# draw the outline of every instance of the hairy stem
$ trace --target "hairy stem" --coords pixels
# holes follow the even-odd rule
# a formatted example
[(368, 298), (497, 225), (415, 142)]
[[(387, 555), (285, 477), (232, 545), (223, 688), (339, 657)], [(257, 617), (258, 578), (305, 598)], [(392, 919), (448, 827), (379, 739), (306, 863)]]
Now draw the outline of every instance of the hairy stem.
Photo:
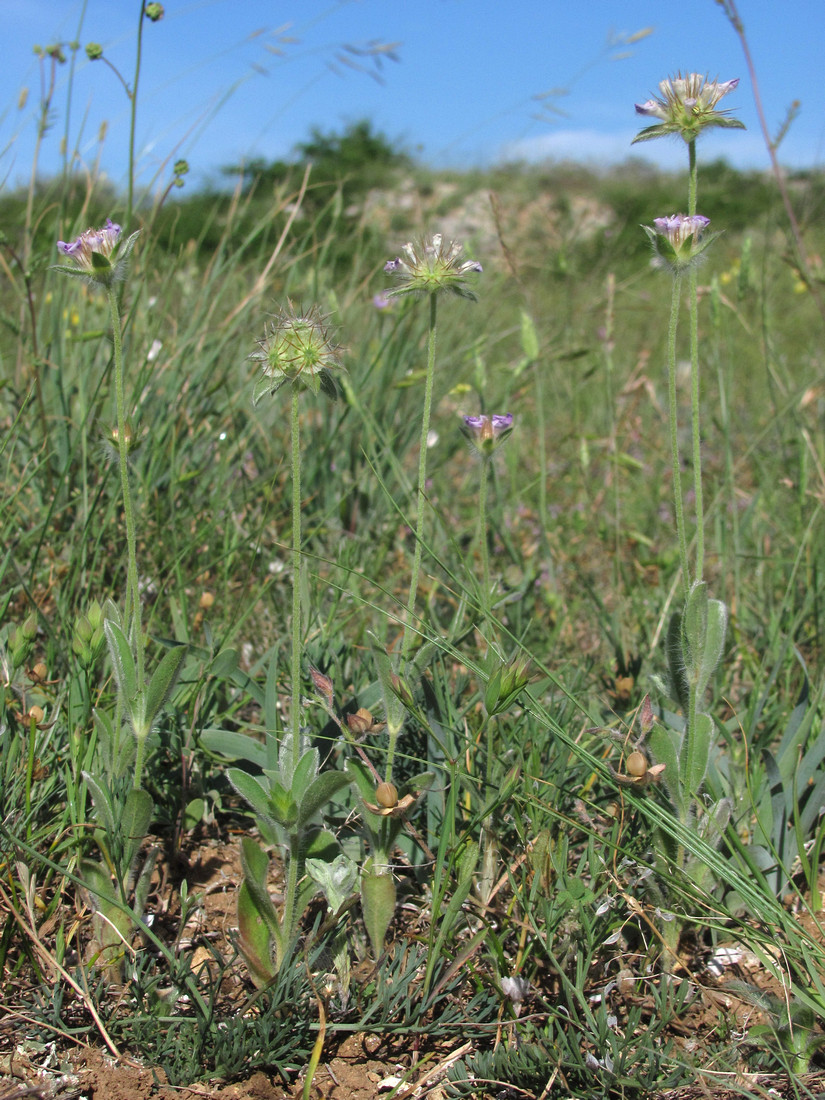
[(676, 339), (681, 289), (681, 275), (676, 274), (673, 280), (671, 307), (668, 335), (668, 366), (669, 420), (674, 503), (684, 594), (687, 599), (690, 583), (687, 542), (681, 486), (681, 473), (678, 438), (678, 406), (676, 378)]
[(301, 619), (302, 615), (301, 600), (301, 476), (299, 389), (293, 385), (291, 395), (292, 531), (293, 582), (291, 680), (292, 701), (291, 707), (292, 747), (292, 773), (296, 769), (300, 756), (301, 661)]
[(437, 326), (437, 296), (434, 292), (430, 296), (430, 309), (427, 366), (419, 459), (417, 498), (417, 508), (414, 556), (405, 624), (401, 652), (402, 665), (406, 662), (410, 652), (415, 631), (413, 623), (422, 555), (426, 493), (427, 452), (434, 384)]

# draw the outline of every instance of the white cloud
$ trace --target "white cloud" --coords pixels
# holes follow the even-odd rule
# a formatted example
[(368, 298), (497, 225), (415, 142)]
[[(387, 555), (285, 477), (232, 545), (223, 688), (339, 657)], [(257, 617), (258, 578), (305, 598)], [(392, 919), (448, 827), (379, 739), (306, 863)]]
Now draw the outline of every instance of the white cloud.
[[(539, 136), (507, 143), (500, 148), (500, 161), (523, 161), (530, 163), (567, 160), (602, 167), (623, 162), (632, 157), (646, 160), (665, 170), (679, 170), (687, 165), (687, 149), (679, 138), (655, 140), (635, 145), (630, 144), (638, 129), (619, 132), (605, 132), (589, 129), (558, 129)], [(698, 147), (700, 158), (705, 161), (724, 158), (735, 167), (743, 169), (769, 169), (769, 158), (760, 134), (755, 131), (718, 131), (703, 135)], [(781, 159), (786, 165), (811, 167), (816, 163), (812, 151), (801, 143), (795, 148), (790, 141), (781, 148)]]

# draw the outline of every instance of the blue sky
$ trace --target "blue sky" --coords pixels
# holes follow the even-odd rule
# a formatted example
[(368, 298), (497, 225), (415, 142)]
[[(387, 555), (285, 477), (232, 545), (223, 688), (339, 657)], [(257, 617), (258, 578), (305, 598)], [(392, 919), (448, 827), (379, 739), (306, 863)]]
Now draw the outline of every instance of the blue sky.
[[(195, 180), (217, 179), (220, 166), (250, 158), (281, 159), (315, 127), (334, 131), (365, 116), (427, 163), (438, 166), (488, 165), (505, 158), (586, 160), (608, 165), (631, 155), (630, 142), (640, 125), (632, 106), (654, 94), (659, 80), (682, 69), (742, 82), (724, 102), (748, 126), (748, 131), (720, 131), (702, 138), (700, 157), (724, 156), (739, 167), (767, 168), (768, 158), (757, 120), (752, 87), (739, 41), (716, 0), (694, 0), (689, 5), (657, 0), (420, 0), (168, 0), (163, 21), (144, 24), (144, 59), (138, 104), (137, 148), (141, 184), (168, 180), (172, 160), (187, 157)], [(34, 148), (42, 72), (32, 47), (60, 41), (100, 42), (107, 59), (132, 81), (139, 0), (1, 0), (6, 44), (0, 83), (0, 182), (9, 185), (29, 178)], [(777, 131), (794, 99), (801, 102), (799, 116), (779, 150), (782, 162), (795, 167), (817, 167), (825, 161), (825, 82), (821, 77), (825, 27), (825, 0), (739, 0), (770, 130)], [(89, 63), (82, 50), (77, 54), (69, 134), (85, 165), (99, 164), (117, 185), (125, 179), (130, 105), (114, 73), (102, 62)], [(70, 66), (58, 68), (52, 127), (44, 138), (39, 163), (46, 174), (60, 168), (60, 142), (65, 130)], [(678, 141), (656, 141), (633, 151), (664, 166), (682, 166), (686, 154)], [(370, 43), (396, 44), (378, 71)], [(626, 48), (615, 42), (649, 27), (652, 33)], [(108, 127), (102, 146), (97, 137), (103, 122)], [(23, 88), (29, 88), (25, 107), (18, 106)]]

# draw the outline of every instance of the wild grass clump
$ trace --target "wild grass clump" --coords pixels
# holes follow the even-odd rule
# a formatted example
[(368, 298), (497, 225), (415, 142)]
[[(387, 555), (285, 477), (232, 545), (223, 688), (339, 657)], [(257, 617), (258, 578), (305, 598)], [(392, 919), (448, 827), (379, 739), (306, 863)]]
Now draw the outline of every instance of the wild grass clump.
[[(700, 161), (697, 126), (734, 122), (718, 103), (736, 89), (693, 73), (669, 78), (637, 111), (685, 140), (686, 174), (657, 175), (635, 162), (607, 177), (570, 165), (445, 177), (416, 165), (363, 123), (340, 136), (314, 133), (295, 165), (260, 165), (233, 190), (182, 195), (180, 161), (153, 203), (66, 175), (5, 196), (1, 419), (4, 467), (0, 727), (0, 960), (5, 1011), (37, 1037), (79, 1035), (123, 1058), (143, 1053), (176, 1084), (267, 1069), (287, 1080), (304, 1070), (307, 1094), (332, 1043), (352, 1031), (408, 1038), (417, 1051), (446, 1058), (455, 1095), (641, 1095), (713, 1072), (734, 1077), (747, 1061), (795, 1076), (816, 1069), (825, 1003), (820, 869), (825, 799), (822, 669), (822, 324), (813, 281), (768, 179)], [(203, 851), (221, 843), (231, 901), (228, 935), (211, 923)], [(818, 203), (822, 180), (794, 181), (800, 213)], [(391, 194), (413, 187), (417, 200), (402, 233)], [(476, 221), (463, 249), (449, 225)], [(806, 227), (803, 245), (814, 258), (824, 243)]]

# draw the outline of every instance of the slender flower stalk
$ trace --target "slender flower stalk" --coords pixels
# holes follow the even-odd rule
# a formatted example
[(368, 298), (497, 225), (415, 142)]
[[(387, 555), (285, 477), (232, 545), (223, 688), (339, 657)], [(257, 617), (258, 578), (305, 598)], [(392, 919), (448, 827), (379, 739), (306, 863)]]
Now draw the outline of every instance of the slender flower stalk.
[[(716, 105), (739, 84), (736, 79), (722, 84), (691, 73), (661, 82), (661, 97), (636, 106), (637, 113), (660, 120), (638, 134), (636, 141), (678, 134), (688, 146), (688, 213), (655, 219), (653, 227), (644, 227), (661, 266), (670, 269), (673, 279), (667, 348), (670, 431), (674, 502), (684, 598), (684, 611), (670, 623), (668, 658), (672, 683), (685, 717), (683, 729), (663, 725), (649, 730), (651, 746), (662, 767), (667, 761), (664, 779), (676, 816), (684, 827), (704, 837), (721, 837), (730, 818), (731, 802), (724, 798), (711, 805), (704, 787), (716, 735), (712, 715), (704, 710), (705, 696), (714, 670), (722, 656), (728, 612), (723, 602), (709, 598), (704, 580), (704, 527), (701, 458), (697, 266), (716, 234), (706, 234), (710, 220), (697, 213), (698, 181), (695, 140), (709, 127), (745, 128)], [(691, 425), (695, 496), (695, 573), (691, 579), (682, 493), (678, 440), (678, 414), (676, 376), (676, 342), (682, 282), (686, 275), (689, 284)], [(674, 957), (681, 925), (677, 921), (664, 931), (664, 941)], [(676, 866), (689, 873), (690, 861), (680, 839), (675, 856)], [(669, 830), (662, 830), (662, 844), (667, 848), (674, 838)], [(669, 873), (673, 865), (672, 855), (664, 861)]]
[(673, 279), (670, 316), (668, 330), (667, 355), (669, 424), (674, 505), (684, 594), (686, 599), (691, 581), (688, 554), (688, 549), (681, 482), (681, 466), (678, 437), (678, 401), (676, 381), (676, 340), (681, 292), (681, 274), (675, 274)]
[[(427, 366), (419, 450), (415, 544), (401, 654), (402, 664), (408, 660), (415, 632), (413, 624), (423, 549), (426, 490), (427, 456), (433, 396), (437, 338), (437, 294), (433, 292), (430, 296)], [(392, 760), (394, 749), (393, 744), (388, 755), (388, 783), (391, 777)]]
[(300, 756), (301, 667), (302, 637), (302, 587), (301, 580), (302, 560), (301, 471), (299, 392), (296, 387), (292, 387), (291, 398), (291, 418), (292, 518), (292, 547), (293, 569), (291, 681), (292, 694), (291, 717), (293, 761), (296, 767)]
[[(668, 346), (671, 393), (671, 434), (673, 440), (675, 409), (674, 400), (675, 331), (682, 272), (687, 272), (689, 280), (692, 450), (696, 524), (696, 582), (702, 581), (704, 562), (704, 531), (699, 394), (698, 297), (696, 266), (701, 254), (717, 234), (708, 235), (700, 242), (709, 220), (697, 214), (698, 179), (696, 149), (696, 140), (707, 128), (745, 128), (743, 123), (718, 106), (721, 100), (738, 87), (738, 78), (722, 82), (691, 72), (662, 80), (659, 86), (660, 95), (635, 106), (636, 114), (659, 120), (637, 133), (634, 143), (672, 135), (680, 136), (688, 146), (689, 165), (688, 182), (688, 215), (655, 220), (655, 230), (644, 227), (659, 256), (675, 275)], [(676, 478), (678, 467), (678, 454), (673, 443), (674, 481), (678, 527), (682, 508), (679, 482)], [(686, 571), (686, 539), (682, 517), (679, 537), (684, 581), (689, 586), (690, 578)]]
[[(121, 243), (121, 227), (108, 219), (102, 229), (88, 229), (71, 242), (58, 241), (57, 249), (73, 262), (73, 267), (59, 265), (56, 269), (67, 275), (81, 278), (104, 289), (109, 303), (113, 337), (118, 456), (127, 544), (127, 579), (124, 618), (125, 635), (131, 642), (134, 655), (137, 684), (141, 690), (145, 680), (145, 646), (142, 629), (135, 517), (129, 480), (128, 463), (130, 432), (126, 414), (121, 322), (116, 285), (124, 277), (129, 257), (136, 241), (138, 231)], [(134, 781), (134, 788), (140, 787), (148, 729), (134, 727), (137, 745)]]
[(302, 572), (301, 466), (299, 399), (302, 388), (316, 394), (323, 392), (332, 397), (337, 396), (338, 388), (334, 373), (342, 369), (340, 350), (332, 339), (324, 318), (316, 307), (300, 314), (290, 305), (272, 321), (257, 351), (248, 357), (261, 365), (261, 375), (253, 389), (253, 404), (257, 404), (264, 395), (273, 395), (286, 384), (291, 387), (290, 431), (291, 435), (293, 586), (292, 603), (291, 706), (291, 760), (293, 773), (301, 756), (301, 736)]
[(513, 428), (513, 414), (502, 414), (471, 416), (464, 416), (463, 432), (482, 461), (482, 470), (479, 489), (479, 513), (478, 536), (482, 570), (482, 611), (485, 618), (489, 621), (492, 615), (492, 587), (490, 575), (487, 523), (487, 507), (490, 461), (494, 452), (511, 435)]
[[(699, 397), (700, 393), (700, 371), (698, 341), (698, 294), (696, 265), (692, 265), (689, 271), (689, 314), (691, 374), (691, 415), (693, 450), (694, 498), (696, 521), (696, 579), (701, 580), (703, 575), (704, 553), (704, 525), (701, 450), (700, 415)], [(689, 178), (688, 217), (696, 217), (698, 186), (698, 175), (695, 138), (688, 142), (689, 162)]]
[[(701, 472), (701, 444), (699, 398), (698, 329), (698, 310), (696, 280), (696, 267), (703, 257), (705, 250), (718, 234), (705, 234), (710, 222), (705, 216), (694, 213), (686, 216), (679, 214), (654, 219), (654, 227), (644, 227), (660, 263), (672, 271), (673, 283), (668, 338), (669, 411), (675, 512), (685, 595), (691, 583), (688, 561), (687, 541), (681, 490), (681, 464), (679, 456), (677, 428), (678, 408), (676, 389), (676, 336), (683, 275), (687, 274), (690, 280), (690, 327), (692, 428), (697, 552), (695, 579), (702, 580), (704, 550)], [(691, 190), (691, 199), (695, 201), (695, 185)]]
[[(513, 414), (464, 416), (462, 430), (481, 461), (481, 472), (478, 508), (479, 513), (478, 538), (481, 561), (481, 611), (488, 628), (490, 656), (494, 654), (492, 605), (493, 601), (493, 588), (490, 575), (487, 518), (488, 485), (493, 454), (509, 437), (513, 430)], [(489, 899), (497, 859), (498, 845), (493, 826), (493, 816), (484, 819), (482, 830), (482, 866), (479, 888), (484, 904)], [(496, 729), (495, 706), (491, 705), (486, 715), (483, 729), (485, 734), (485, 783), (488, 792), (492, 790), (495, 764), (498, 758), (495, 749), (495, 737)]]
[[(442, 291), (475, 301), (475, 295), (467, 284), (467, 276), (472, 273), (482, 273), (482, 267), (477, 261), (461, 261), (462, 246), (456, 241), (446, 242), (440, 233), (404, 245), (403, 255), (387, 262), (384, 272), (397, 278), (399, 284), (385, 293), (388, 298), (405, 295), (427, 295), (429, 299), (428, 351), (419, 457), (416, 526), (414, 556), (401, 651), (402, 665), (409, 658), (415, 632), (413, 624), (423, 548), (426, 491), (427, 451), (433, 400), (437, 336), (437, 297)], [(395, 745), (390, 744), (387, 781), (389, 782)]]

